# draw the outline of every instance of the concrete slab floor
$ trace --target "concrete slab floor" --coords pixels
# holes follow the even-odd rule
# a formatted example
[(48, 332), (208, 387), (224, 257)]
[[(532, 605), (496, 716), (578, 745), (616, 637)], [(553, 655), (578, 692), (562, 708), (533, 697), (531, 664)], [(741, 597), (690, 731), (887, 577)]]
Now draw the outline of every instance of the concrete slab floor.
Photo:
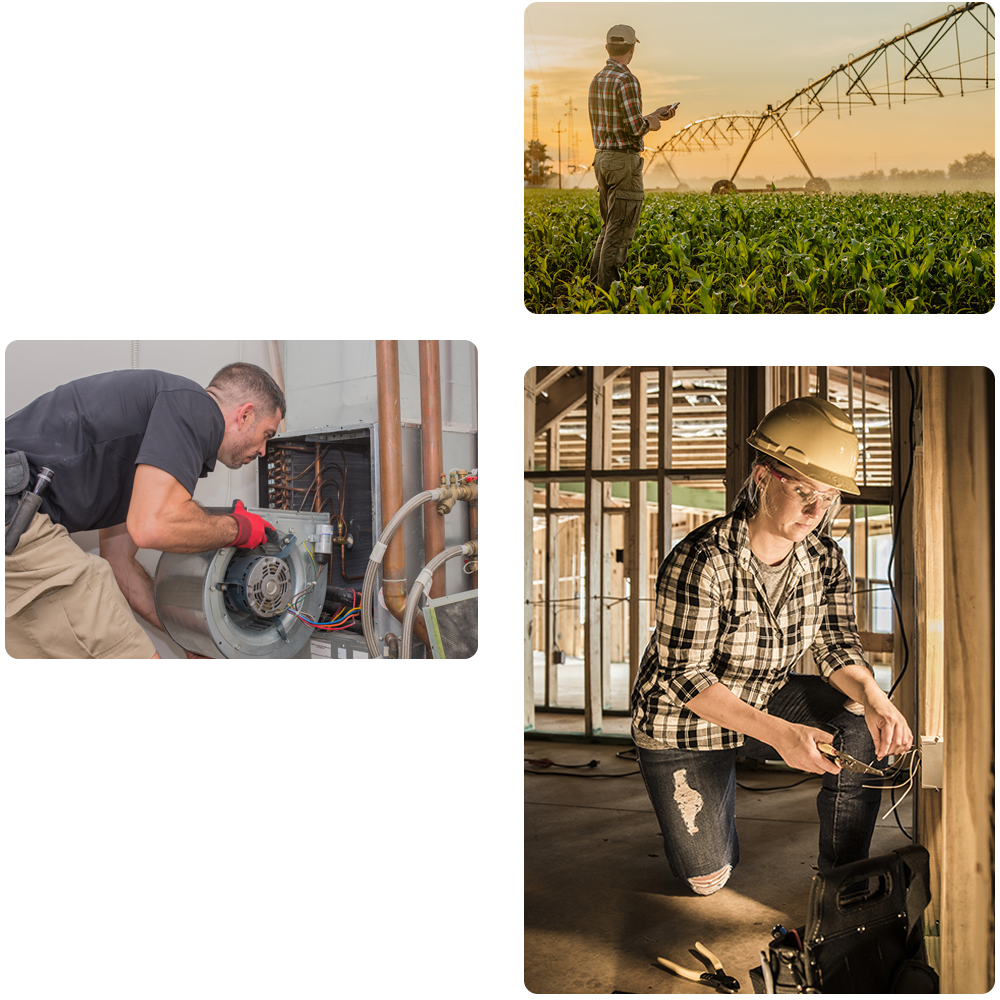
[[(555, 768), (525, 776), (525, 987), (532, 993), (612, 993), (711, 994), (712, 990), (680, 978), (655, 963), (658, 955), (700, 972), (705, 967), (689, 952), (699, 940), (719, 957), (728, 973), (740, 980), (740, 993), (754, 993), (747, 970), (759, 966), (759, 951), (766, 947), (774, 924), (796, 927), (804, 924), (811, 879), (815, 873), (818, 833), (815, 805), (818, 780), (773, 793), (737, 789), (737, 820), (742, 859), (723, 890), (709, 897), (697, 896), (669, 871), (655, 817), (635, 763), (615, 756), (624, 746), (525, 740), (525, 758), (575, 764), (597, 759), (598, 767), (571, 771)], [(890, 816), (877, 825), (871, 854), (884, 854), (910, 843)], [(785, 771), (741, 771), (736, 780), (757, 787), (793, 784), (805, 775)], [(901, 822), (910, 831), (909, 799), (900, 807)], [(881, 816), (892, 805), (886, 792)], [(577, 777), (601, 773), (620, 777)]]

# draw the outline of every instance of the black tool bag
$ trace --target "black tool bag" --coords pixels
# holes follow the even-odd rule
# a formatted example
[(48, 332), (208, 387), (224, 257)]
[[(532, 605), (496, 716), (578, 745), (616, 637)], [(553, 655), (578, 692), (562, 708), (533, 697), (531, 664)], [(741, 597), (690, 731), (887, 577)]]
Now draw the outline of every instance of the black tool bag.
[(10, 523), (17, 508), (20, 496), (29, 485), (30, 473), (28, 462), (23, 451), (5, 451), (5, 525)]
[(749, 971), (755, 992), (886, 993), (940, 992), (937, 975), (926, 962), (923, 934), (923, 912), (929, 900), (929, 857), (925, 848), (915, 845), (889, 854), (825, 871), (813, 878), (806, 927), (774, 939), (767, 950), (770, 984), (760, 968)]

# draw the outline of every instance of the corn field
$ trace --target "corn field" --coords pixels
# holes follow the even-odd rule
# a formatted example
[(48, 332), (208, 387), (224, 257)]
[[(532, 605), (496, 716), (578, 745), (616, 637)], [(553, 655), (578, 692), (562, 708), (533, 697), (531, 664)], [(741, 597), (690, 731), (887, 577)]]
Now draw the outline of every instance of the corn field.
[(643, 205), (641, 219), (619, 281), (607, 293), (589, 284), (591, 250), (601, 228), (597, 191), (525, 190), (525, 308), (535, 313), (985, 313), (995, 302), (994, 194), (982, 193), (923, 195), (821, 195), (744, 193), (716, 197), (695, 193), (649, 193)]

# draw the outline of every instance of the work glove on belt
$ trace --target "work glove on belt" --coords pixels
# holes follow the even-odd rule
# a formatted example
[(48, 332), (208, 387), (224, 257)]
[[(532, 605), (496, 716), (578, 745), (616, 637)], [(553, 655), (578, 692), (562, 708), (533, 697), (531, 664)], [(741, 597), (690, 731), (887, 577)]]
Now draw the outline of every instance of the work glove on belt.
[(236, 539), (225, 547), (252, 548), (262, 545), (266, 537), (272, 540), (277, 540), (277, 532), (275, 528), (261, 517), (245, 509), (242, 502), (238, 500), (234, 504), (232, 510), (227, 514), (236, 520), (239, 529)]

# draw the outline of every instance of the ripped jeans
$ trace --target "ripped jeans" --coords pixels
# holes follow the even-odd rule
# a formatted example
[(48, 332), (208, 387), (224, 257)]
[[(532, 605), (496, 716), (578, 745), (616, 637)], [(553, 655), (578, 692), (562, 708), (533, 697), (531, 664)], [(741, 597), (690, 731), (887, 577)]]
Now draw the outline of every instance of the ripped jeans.
[[(735, 756), (766, 760), (780, 760), (776, 750), (749, 736), (739, 749), (713, 750), (637, 749), (640, 770), (661, 829), (666, 855), (674, 876), (687, 879), (710, 874), (739, 862), (739, 845), (735, 820)], [(842, 769), (838, 775), (825, 774), (817, 798), (819, 821), (819, 871), (867, 858), (881, 800), (881, 790), (861, 787), (874, 779)], [(832, 745), (867, 763), (875, 758), (874, 744), (864, 719), (843, 708), (849, 699), (817, 676), (793, 674), (768, 702), (767, 713), (794, 723), (813, 726), (833, 733)]]

